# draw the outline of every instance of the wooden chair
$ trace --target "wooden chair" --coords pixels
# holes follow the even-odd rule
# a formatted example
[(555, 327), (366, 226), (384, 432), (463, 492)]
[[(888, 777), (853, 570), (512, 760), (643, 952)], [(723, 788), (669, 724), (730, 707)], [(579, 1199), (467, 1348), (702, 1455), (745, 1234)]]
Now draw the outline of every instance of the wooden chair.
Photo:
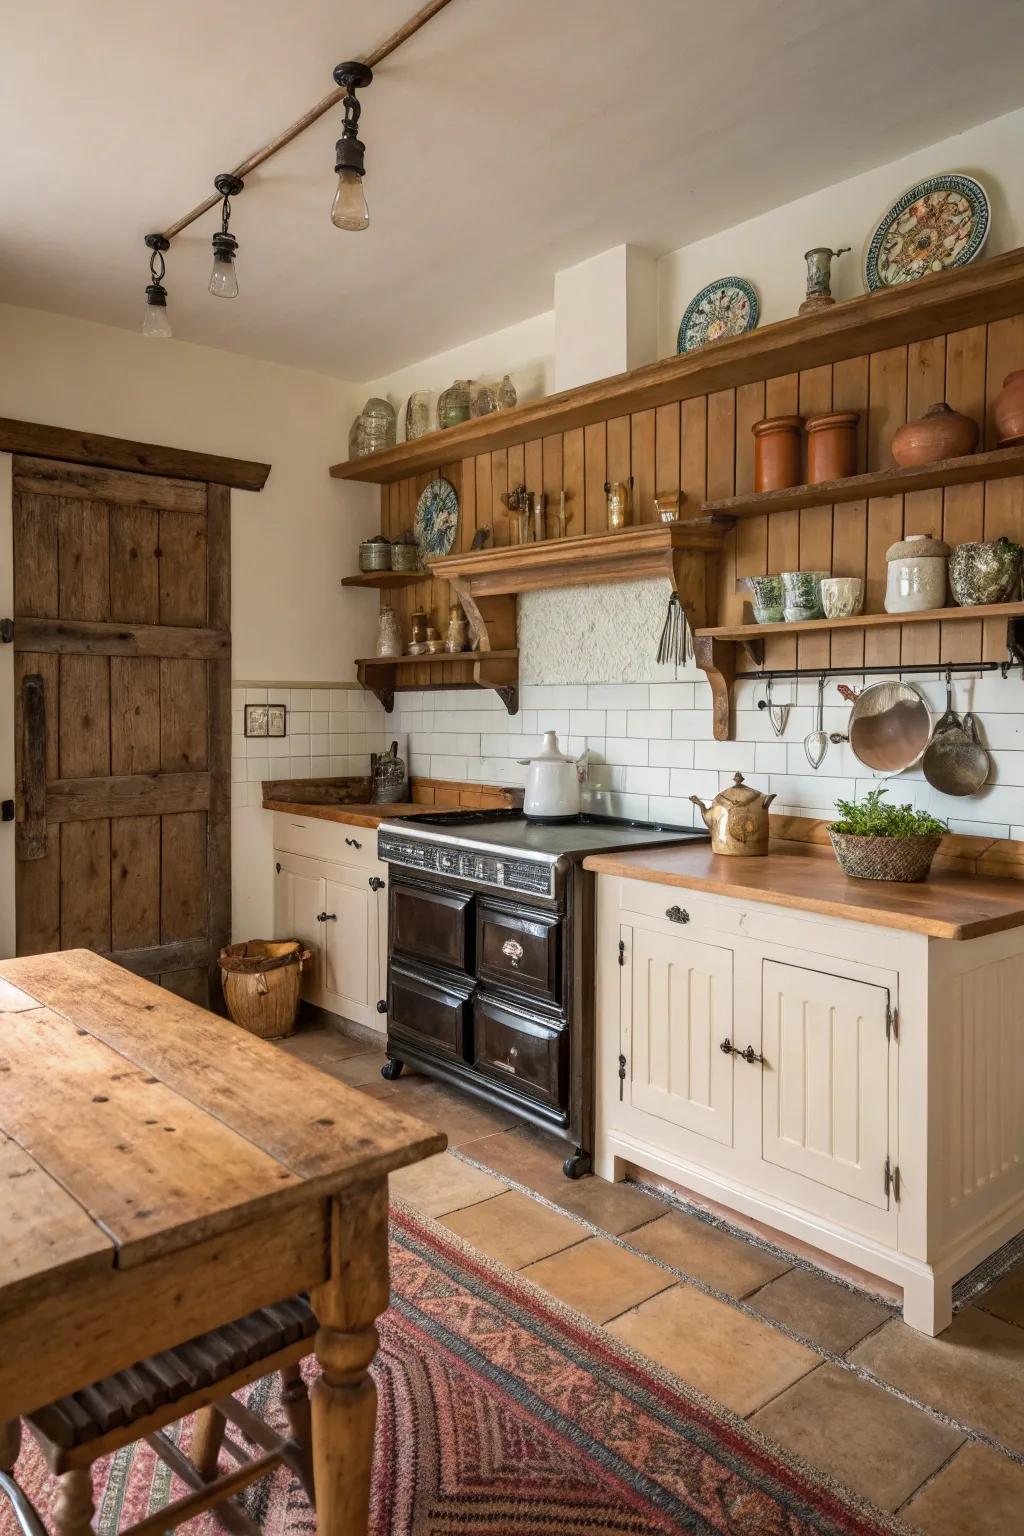
[[(283, 1464), (292, 1468), (313, 1503), (309, 1398), (299, 1367), (318, 1324), (304, 1297), (296, 1297), (254, 1313), (119, 1372), (31, 1414), (26, 1420), (49, 1466), (61, 1479), (52, 1512), (58, 1536), (90, 1536), (94, 1511), (91, 1468), (94, 1461), (142, 1438), (193, 1492), (126, 1529), (120, 1536), (155, 1536), (209, 1509), (232, 1536), (259, 1536), (259, 1530), (233, 1498), (242, 1488)], [(280, 1372), (283, 1404), (291, 1434), (284, 1439), (232, 1395), (240, 1388), (275, 1371)], [(166, 1426), (194, 1412), (197, 1416), (188, 1458), (164, 1432)], [(230, 1422), (263, 1452), (253, 1458), (225, 1433)], [(228, 1472), (217, 1473), (222, 1446), (237, 1464)]]

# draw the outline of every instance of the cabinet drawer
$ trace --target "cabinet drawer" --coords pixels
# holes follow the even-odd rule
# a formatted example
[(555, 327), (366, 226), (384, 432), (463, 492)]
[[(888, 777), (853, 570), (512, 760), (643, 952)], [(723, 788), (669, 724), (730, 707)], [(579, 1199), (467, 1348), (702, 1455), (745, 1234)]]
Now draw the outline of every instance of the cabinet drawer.
[(505, 1006), (491, 998), (477, 993), (473, 1008), (474, 1036), (474, 1065), (481, 1073), (506, 1082), (513, 1082), (524, 1094), (558, 1109), (566, 1109), (568, 1102), (568, 1031)]
[(419, 1045), (458, 1060), (466, 1060), (470, 1043), (472, 983), (468, 979), (463, 987), (454, 979), (444, 978), (393, 962), (390, 969), (389, 1002), (389, 1038), (406, 1038)]
[(620, 911), (672, 922), (684, 936), (691, 937), (702, 930), (735, 931), (738, 925), (737, 915), (713, 897), (710, 902), (698, 892), (666, 884), (625, 879), (620, 882), (619, 903)]
[(371, 872), (385, 873), (378, 866), (376, 829), (276, 811), (274, 815), (274, 845), (276, 850), (367, 869)]
[(472, 934), (470, 928), (470, 910), (474, 899), (471, 893), (427, 887), (394, 876), (390, 883), (389, 906), (389, 931), (392, 951), (462, 971), (472, 970)]
[(477, 973), (479, 978), (520, 992), (534, 995), (557, 1004), (561, 1002), (561, 918), (531, 911), (526, 913), (514, 906), (479, 898), (476, 909), (476, 941)]

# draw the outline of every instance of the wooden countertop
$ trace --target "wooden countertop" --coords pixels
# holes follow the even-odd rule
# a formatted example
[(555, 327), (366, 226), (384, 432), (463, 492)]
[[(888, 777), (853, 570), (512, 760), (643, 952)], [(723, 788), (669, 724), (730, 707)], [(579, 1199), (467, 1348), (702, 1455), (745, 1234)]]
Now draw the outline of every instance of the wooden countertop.
[(855, 881), (845, 876), (831, 854), (812, 854), (775, 843), (765, 857), (714, 855), (707, 844), (699, 843), (676, 848), (594, 855), (584, 860), (584, 867), (595, 872), (830, 915), (857, 922), (921, 933), (938, 938), (958, 940), (970, 939), (1024, 925), (1024, 882), (937, 871), (925, 882), (909, 883)]
[(263, 799), (263, 809), (375, 829), (384, 821), (401, 817), (411, 817), (435, 812), (439, 807), (424, 804), (400, 803), (389, 805), (365, 804), (314, 804), (271, 799)]

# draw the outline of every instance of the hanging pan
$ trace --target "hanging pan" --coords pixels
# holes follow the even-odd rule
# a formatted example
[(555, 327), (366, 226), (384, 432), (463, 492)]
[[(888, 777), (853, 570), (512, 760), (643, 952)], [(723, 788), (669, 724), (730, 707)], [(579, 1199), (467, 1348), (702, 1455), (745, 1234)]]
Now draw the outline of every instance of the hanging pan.
[(915, 765), (922, 758), (931, 737), (931, 716), (923, 696), (910, 683), (888, 680), (869, 685), (858, 693), (844, 684), (839, 685), (840, 695), (853, 704), (848, 729), (849, 746), (859, 761), (878, 775), (891, 777)]
[(976, 725), (973, 715), (966, 713), (960, 718), (952, 708), (952, 690), (951, 673), (946, 673), (946, 711), (937, 724), (930, 743), (923, 757), (922, 768), (926, 781), (944, 794), (963, 796), (976, 793), (987, 780), (990, 768), (989, 754), (977, 739)]

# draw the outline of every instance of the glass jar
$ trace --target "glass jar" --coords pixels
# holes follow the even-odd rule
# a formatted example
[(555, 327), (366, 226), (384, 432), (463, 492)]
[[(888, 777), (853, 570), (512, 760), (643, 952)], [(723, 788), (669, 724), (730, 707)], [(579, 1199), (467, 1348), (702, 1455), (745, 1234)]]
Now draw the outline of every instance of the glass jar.
[(366, 454), (373, 454), (395, 446), (397, 438), (397, 416), (394, 408), (388, 400), (378, 397), (373, 397), (367, 400), (362, 413), (362, 428)]
[(407, 402), (405, 414), (405, 441), (412, 441), (431, 431), (431, 410), (432, 398), (430, 393), (425, 391), (415, 391), (410, 396)]
[(444, 644), (445, 651), (451, 654), (460, 653), (468, 649), (468, 622), (460, 604), (455, 603), (450, 606), (447, 635)]
[(397, 612), (394, 608), (386, 606), (381, 608), (378, 620), (378, 631), (376, 653), (378, 657), (397, 657), (403, 655), (403, 643), (400, 622)]
[(470, 381), (466, 379), (458, 379), (440, 394), (437, 406), (439, 429), (447, 429), (458, 425), (470, 419)]

